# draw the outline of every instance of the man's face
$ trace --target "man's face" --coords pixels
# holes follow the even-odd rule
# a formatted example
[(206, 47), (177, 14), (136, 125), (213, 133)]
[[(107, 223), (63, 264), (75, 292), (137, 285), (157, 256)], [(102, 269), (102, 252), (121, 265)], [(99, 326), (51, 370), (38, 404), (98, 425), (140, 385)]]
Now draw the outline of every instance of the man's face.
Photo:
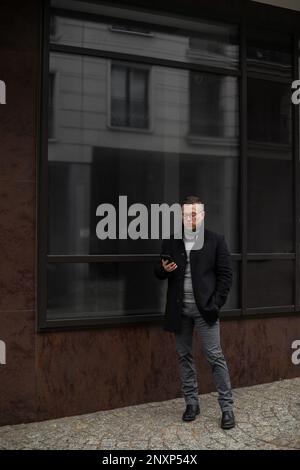
[(189, 229), (196, 230), (196, 229), (202, 222), (205, 216), (205, 213), (203, 209), (203, 205), (195, 203), (196, 204), (184, 204), (182, 207), (182, 218), (184, 226)]

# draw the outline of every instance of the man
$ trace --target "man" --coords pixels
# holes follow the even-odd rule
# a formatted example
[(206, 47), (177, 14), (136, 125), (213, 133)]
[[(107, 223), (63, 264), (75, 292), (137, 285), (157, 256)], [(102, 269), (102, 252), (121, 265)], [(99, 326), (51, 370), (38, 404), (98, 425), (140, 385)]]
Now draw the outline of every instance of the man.
[(162, 242), (162, 255), (169, 255), (172, 261), (162, 259), (155, 267), (155, 274), (160, 279), (168, 279), (168, 291), (164, 322), (164, 330), (175, 334), (177, 356), (179, 360), (180, 377), (186, 405), (186, 409), (181, 418), (185, 421), (192, 421), (200, 413), (197, 378), (192, 351), (192, 341), (194, 326), (200, 335), (204, 354), (211, 367), (214, 381), (218, 394), (218, 401), (222, 412), (221, 425), (222, 429), (229, 429), (235, 426), (230, 378), (227, 366), (220, 343), (220, 328), (218, 314), (220, 309), (226, 301), (229, 292), (232, 285), (233, 273), (230, 255), (223, 235), (204, 229), (204, 220), (205, 216), (204, 205), (197, 196), (189, 196), (182, 202), (182, 238), (176, 238), (175, 234)]

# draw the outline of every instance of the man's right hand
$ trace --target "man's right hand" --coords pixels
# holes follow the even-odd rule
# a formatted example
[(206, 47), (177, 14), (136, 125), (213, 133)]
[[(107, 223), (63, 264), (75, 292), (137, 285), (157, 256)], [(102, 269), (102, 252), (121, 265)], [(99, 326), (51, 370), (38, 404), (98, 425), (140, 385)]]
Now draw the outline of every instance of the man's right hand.
[(176, 268), (177, 270), (177, 264), (174, 262), (169, 263), (168, 260), (161, 260), (162, 264), (163, 267), (166, 272), (171, 272), (175, 270)]

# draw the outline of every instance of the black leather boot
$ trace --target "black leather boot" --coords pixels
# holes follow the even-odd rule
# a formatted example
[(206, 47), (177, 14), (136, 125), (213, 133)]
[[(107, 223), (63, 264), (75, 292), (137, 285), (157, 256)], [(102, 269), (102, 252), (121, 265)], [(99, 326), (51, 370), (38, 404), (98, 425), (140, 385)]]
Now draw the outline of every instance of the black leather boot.
[(230, 429), (234, 427), (235, 425), (235, 419), (233, 411), (224, 411), (222, 414), (221, 424), (221, 428), (224, 429)]
[(184, 412), (182, 417), (183, 421), (191, 421), (195, 420), (196, 415), (200, 414), (200, 409), (199, 405), (188, 404), (187, 403), (185, 412)]

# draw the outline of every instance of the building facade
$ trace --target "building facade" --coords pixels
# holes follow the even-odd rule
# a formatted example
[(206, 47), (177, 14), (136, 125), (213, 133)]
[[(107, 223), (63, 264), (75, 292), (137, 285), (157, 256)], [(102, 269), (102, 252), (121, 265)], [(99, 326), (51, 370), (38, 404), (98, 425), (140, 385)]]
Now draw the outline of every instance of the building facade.
[[(1, 212), (0, 355), (0, 424), (42, 420), (148, 402), (167, 400), (181, 396), (173, 334), (161, 330), (167, 285), (153, 277), (153, 267), (160, 251), (161, 239), (99, 239), (96, 233), (98, 204), (109, 203), (117, 207), (120, 195), (125, 195), (129, 206), (138, 202), (146, 205), (178, 202), (186, 194), (198, 194), (206, 205), (205, 227), (225, 235), (233, 262), (235, 282), (221, 314), (222, 342), (231, 373), (233, 388), (299, 376), (300, 366), (291, 361), (293, 341), (300, 339), (299, 164), (299, 108), (291, 102), (293, 80), (299, 79), (300, 14), (291, 1), (286, 9), (248, 0), (148, 2), (144, 1), (88, 1), (66, 0), (11, 2), (4, 0), (0, 20), (1, 54), (0, 79), (5, 86), (5, 104), (0, 106), (1, 166)], [(203, 393), (214, 390), (209, 369), (202, 359), (199, 342), (195, 337), (194, 350), (198, 367), (200, 389)], [(118, 221), (119, 228), (126, 230), (126, 222)]]

